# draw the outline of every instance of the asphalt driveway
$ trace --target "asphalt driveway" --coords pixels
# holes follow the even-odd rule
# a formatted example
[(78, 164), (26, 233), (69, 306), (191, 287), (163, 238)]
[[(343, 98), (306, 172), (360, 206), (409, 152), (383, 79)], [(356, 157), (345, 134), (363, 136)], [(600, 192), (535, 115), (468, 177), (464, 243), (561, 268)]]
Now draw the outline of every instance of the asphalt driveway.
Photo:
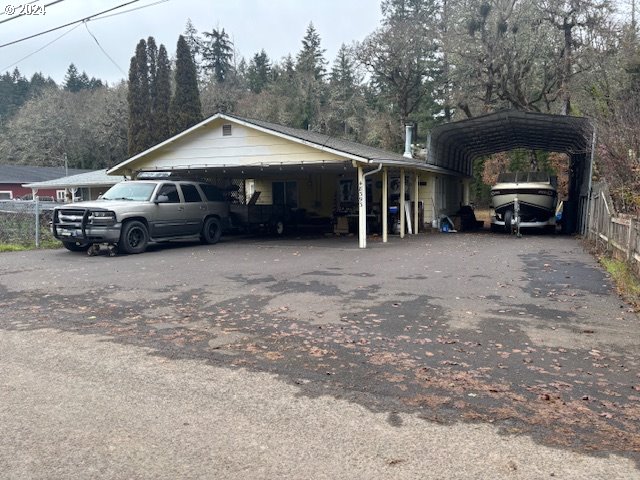
[(212, 246), (184, 244), (153, 248), (141, 256), (91, 257), (62, 250), (1, 254), (0, 264), (0, 478), (65, 478), (86, 478), (87, 473), (109, 478), (162, 478), (216, 476), (220, 478), (536, 478), (640, 478), (640, 321), (618, 298), (609, 279), (576, 239), (550, 236), (512, 237), (479, 233), (393, 238), (388, 246), (372, 239), (369, 250), (357, 250), (357, 239), (234, 239)]

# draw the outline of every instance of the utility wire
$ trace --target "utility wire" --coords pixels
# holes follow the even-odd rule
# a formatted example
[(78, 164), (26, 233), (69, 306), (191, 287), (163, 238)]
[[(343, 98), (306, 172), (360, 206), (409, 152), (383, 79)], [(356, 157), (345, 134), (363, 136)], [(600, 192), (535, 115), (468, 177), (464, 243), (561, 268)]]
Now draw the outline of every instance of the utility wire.
[[(10, 16), (10, 17), (0, 21), (0, 24), (15, 20), (23, 16), (28, 15), (27, 13), (23, 13), (21, 14)], [(56, 0), (52, 2), (41, 7), (43, 10), (43, 14), (47, 7), (63, 2), (65, 0)], [(38, 1), (40, 0), (33, 0), (33, 1), (21, 6), (22, 7), (26, 7), (24, 6), (29, 5)]]
[(91, 21), (96, 21), (124, 14), (149, 7), (168, 2), (169, 0), (161, 0), (145, 5), (133, 8), (120, 12), (110, 14), (91, 19)]
[(123, 70), (113, 59), (106, 51), (102, 46), (94, 34), (89, 30), (88, 25), (88, 21), (85, 21), (84, 24), (85, 27), (90, 36), (92, 37), (100, 49), (104, 54), (119, 71), (126, 77), (127, 75)]
[(136, 3), (141, 0), (132, 0), (120, 5), (103, 11), (63, 25), (35, 34), (16, 40), (0, 45), (0, 49), (1, 48), (25, 41), (72, 25), (90, 20), (95, 17), (121, 8), (131, 4)]
[(65, 36), (80, 26), (79, 23), (49, 42), (33, 52), (18, 60), (14, 63), (4, 68), (0, 71), (6, 71), (32, 56), (41, 51), (58, 40)]

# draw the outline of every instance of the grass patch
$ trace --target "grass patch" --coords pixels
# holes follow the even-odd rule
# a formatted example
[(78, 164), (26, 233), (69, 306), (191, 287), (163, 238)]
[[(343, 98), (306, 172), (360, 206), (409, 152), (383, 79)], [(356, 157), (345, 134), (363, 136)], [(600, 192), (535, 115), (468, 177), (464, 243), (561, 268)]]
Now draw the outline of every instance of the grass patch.
[[(37, 249), (35, 243), (0, 243), (0, 252), (11, 252), (33, 250)], [(45, 239), (40, 242), (40, 249), (53, 249), (62, 248), (62, 243), (56, 240)]]
[(636, 309), (640, 308), (640, 281), (626, 262), (606, 257), (601, 257), (600, 262), (611, 276), (615, 283), (618, 293), (627, 301), (633, 305)]
[(27, 246), (18, 244), (0, 244), (0, 252), (11, 252), (28, 250), (31, 249)]

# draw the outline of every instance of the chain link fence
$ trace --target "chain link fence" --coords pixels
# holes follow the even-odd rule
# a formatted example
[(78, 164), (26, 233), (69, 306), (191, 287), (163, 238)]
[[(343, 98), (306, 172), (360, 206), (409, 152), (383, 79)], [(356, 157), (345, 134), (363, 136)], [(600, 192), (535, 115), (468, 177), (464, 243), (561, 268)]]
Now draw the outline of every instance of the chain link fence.
[(55, 202), (0, 200), (0, 245), (12, 245), (24, 247), (33, 247), (52, 246), (57, 243), (50, 232), (49, 227)]

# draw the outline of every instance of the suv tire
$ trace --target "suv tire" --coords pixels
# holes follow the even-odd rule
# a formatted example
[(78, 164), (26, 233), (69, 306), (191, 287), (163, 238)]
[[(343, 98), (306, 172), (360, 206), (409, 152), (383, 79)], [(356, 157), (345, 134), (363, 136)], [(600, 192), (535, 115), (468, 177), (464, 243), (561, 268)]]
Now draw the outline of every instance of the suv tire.
[(201, 236), (203, 243), (210, 244), (212, 245), (217, 243), (220, 239), (222, 231), (221, 225), (219, 219), (212, 217), (210, 217), (205, 220)]
[(148, 243), (149, 238), (147, 228), (143, 222), (133, 220), (128, 222), (123, 225), (118, 246), (118, 251), (128, 254), (136, 254), (144, 252)]

